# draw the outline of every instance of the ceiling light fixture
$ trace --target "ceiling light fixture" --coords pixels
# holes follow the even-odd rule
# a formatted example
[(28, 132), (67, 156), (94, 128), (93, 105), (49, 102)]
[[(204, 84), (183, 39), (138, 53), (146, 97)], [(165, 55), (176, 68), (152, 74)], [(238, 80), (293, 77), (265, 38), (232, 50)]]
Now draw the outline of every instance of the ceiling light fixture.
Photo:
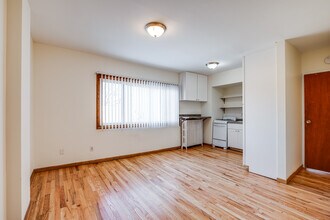
[(219, 66), (219, 62), (209, 62), (205, 65), (210, 69), (213, 70), (217, 68)]
[(151, 22), (145, 25), (145, 29), (151, 36), (156, 38), (162, 36), (166, 30), (166, 26), (164, 24), (157, 22)]

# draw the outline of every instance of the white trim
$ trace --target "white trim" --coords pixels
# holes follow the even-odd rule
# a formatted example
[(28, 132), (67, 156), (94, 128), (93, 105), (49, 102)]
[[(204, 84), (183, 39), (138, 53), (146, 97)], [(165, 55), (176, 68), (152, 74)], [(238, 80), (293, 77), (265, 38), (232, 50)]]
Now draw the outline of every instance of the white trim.
[[(242, 86), (242, 113), (243, 121), (245, 121), (245, 55), (242, 59), (242, 69), (243, 73)], [(243, 123), (243, 165), (247, 166), (246, 161), (246, 149), (245, 144), (246, 146), (246, 140), (245, 136), (246, 132), (246, 123)]]
[(317, 73), (326, 72), (330, 71), (330, 67), (327, 69), (322, 69), (305, 72), (302, 72), (302, 75), (314, 74)]
[(305, 162), (305, 102), (304, 85), (304, 75), (306, 74), (302, 74), (302, 98), (301, 96), (302, 100), (302, 161), (303, 167), (306, 167)]
[(275, 50), (275, 61), (274, 61), (276, 65), (275, 66), (276, 70), (275, 79), (275, 90), (276, 88), (275, 94), (276, 110), (275, 108), (276, 116), (275, 115), (276, 119), (275, 125), (276, 129), (276, 144), (275, 142), (276, 150), (276, 178), (279, 178), (279, 169), (278, 165), (279, 155), (279, 130), (278, 132), (279, 126), (279, 108), (278, 103), (279, 105), (278, 97), (279, 99), (278, 90), (278, 42), (275, 42), (275, 46), (274, 44)]

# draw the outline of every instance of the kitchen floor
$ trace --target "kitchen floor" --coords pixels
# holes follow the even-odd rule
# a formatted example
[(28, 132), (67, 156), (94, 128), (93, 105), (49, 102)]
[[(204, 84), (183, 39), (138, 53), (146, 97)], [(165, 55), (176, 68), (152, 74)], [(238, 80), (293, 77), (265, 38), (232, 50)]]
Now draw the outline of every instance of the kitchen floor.
[[(26, 219), (237, 219), (330, 219), (329, 175), (320, 179), (316, 176), (307, 174), (303, 171), (288, 185), (282, 184), (270, 179), (246, 171), (242, 166), (242, 154), (238, 152), (205, 146), (189, 148), (187, 152), (183, 150), (175, 150), (100, 163), (80, 166), (38, 173), (33, 175), (31, 189), (31, 203)], [(313, 188), (319, 182), (324, 180), (324, 187)]]

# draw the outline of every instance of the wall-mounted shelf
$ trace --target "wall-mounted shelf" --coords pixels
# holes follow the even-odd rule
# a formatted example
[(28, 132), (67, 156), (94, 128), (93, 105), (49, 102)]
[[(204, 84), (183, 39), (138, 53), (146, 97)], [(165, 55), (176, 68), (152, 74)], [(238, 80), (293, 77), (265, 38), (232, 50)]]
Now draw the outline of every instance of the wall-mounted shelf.
[(243, 107), (242, 104), (235, 104), (233, 103), (229, 105), (225, 105), (220, 108), (221, 109), (236, 108), (242, 108)]
[(225, 110), (223, 109), (238, 108), (242, 108), (242, 99), (241, 101), (242, 95), (229, 95), (227, 96), (222, 96), (221, 99), (223, 100), (224, 104), (220, 109), (221, 109)]
[(243, 109), (243, 100), (242, 85), (235, 85), (231, 86), (228, 86), (219, 91), (219, 109), (221, 113), (238, 117), (242, 117)]
[(242, 95), (228, 95), (230, 96), (225, 96), (219, 97), (224, 101), (225, 99), (236, 98), (242, 98)]

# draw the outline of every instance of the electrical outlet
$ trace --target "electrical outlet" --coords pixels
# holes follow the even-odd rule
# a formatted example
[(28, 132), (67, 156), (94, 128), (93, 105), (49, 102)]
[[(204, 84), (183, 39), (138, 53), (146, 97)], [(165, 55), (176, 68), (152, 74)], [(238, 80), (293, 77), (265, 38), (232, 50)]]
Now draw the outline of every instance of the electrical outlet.
[(94, 147), (92, 146), (90, 146), (90, 152), (93, 152), (94, 151)]
[(64, 155), (64, 149), (60, 149), (59, 153), (60, 155)]

